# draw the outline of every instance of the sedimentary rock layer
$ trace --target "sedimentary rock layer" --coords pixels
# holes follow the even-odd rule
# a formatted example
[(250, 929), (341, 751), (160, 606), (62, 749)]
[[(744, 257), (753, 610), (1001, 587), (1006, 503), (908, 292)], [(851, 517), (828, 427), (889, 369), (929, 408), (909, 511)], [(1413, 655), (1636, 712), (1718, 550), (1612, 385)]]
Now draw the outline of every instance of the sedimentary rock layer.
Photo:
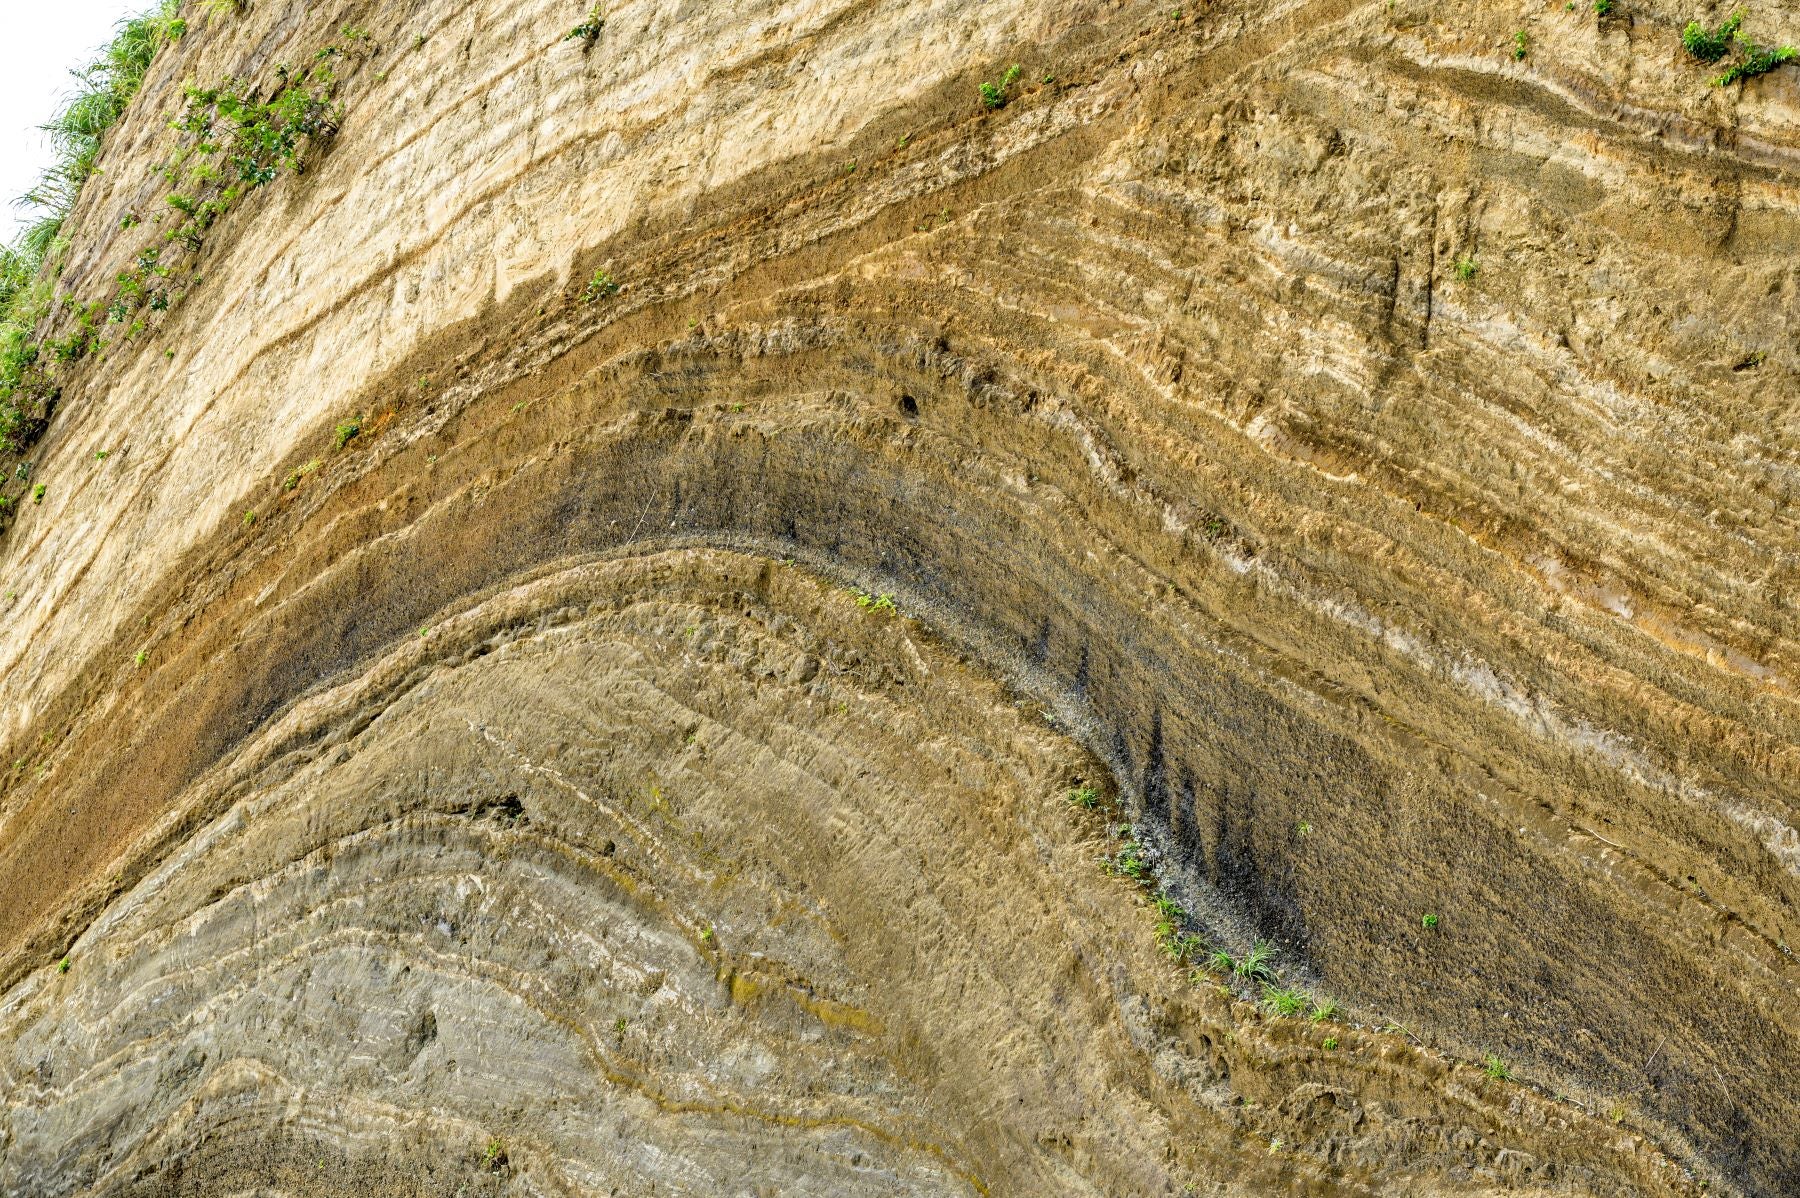
[(1347, 1032), (1328, 1050), (1310, 1023), (1268, 1021), (1159, 963), (1133, 886), (1094, 869), (1105, 823), (1062, 797), (1093, 778), (1094, 761), (895, 615), (872, 614), (806, 570), (734, 553), (675, 551), (561, 567), (446, 618), (273, 722), (198, 788), (207, 815), (141, 883), (86, 931), (68, 974), (45, 971), (13, 991), (8, 1190), (27, 1193), (304, 1192), (766, 1193), (1152, 1193), (1183, 1185), (1237, 1195), (1294, 1187), (1353, 1192), (1376, 1180), (1389, 1192), (1673, 1192), (1667, 1159), (1603, 1122), (1433, 1060), (1393, 1037)]
[[(517, 1192), (1572, 1193), (1791, 1192), (1800, 1182), (1795, 916), (1794, 378), (1796, 85), (1780, 73), (1725, 91), (1681, 59), (1675, 10), (1612, 15), (1328, 3), (1202, 10), (1115, 4), (622, 5), (592, 48), (561, 37), (581, 14), (568, 4), (273, 4), (195, 32), (154, 74), (83, 201), (69, 287), (106, 279), (131, 246), (99, 234), (152, 199), (178, 79), (266, 73), (362, 26), (371, 37), (345, 64), (346, 121), (328, 153), (261, 207), (229, 216), (198, 291), (154, 333), (77, 377), (37, 464), (48, 490), (3, 548), (15, 602), (0, 650), (15, 771), (1, 805), (0, 1179), (25, 1193), (511, 1187)], [(1160, 853), (1162, 882), (1221, 946), (1273, 940), (1286, 975), (1407, 1036), (1268, 1019), (1155, 958), (1138, 888), (1094, 868), (1110, 829), (1061, 800), (1078, 782), (1100, 783)], [(843, 586), (891, 596), (904, 617), (856, 606)], [(1436, 1054), (1510, 1061), (1512, 1084)], [(1021, 63), (998, 111), (975, 95)]]

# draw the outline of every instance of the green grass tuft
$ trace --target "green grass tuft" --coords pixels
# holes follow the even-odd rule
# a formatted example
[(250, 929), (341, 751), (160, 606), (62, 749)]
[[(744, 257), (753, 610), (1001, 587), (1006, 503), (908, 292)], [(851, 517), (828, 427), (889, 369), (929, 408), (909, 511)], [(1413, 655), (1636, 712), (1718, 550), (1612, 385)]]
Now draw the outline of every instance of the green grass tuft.
[(1682, 32), (1682, 42), (1689, 54), (1700, 61), (1710, 63), (1718, 61), (1728, 53), (1732, 42), (1741, 27), (1745, 14), (1742, 9), (1734, 12), (1716, 28), (1709, 30), (1698, 21), (1690, 21)]
[(1299, 1015), (1307, 1009), (1308, 999), (1304, 993), (1296, 989), (1279, 987), (1271, 983), (1265, 983), (1263, 990), (1263, 1004), (1271, 1012), (1280, 1017), (1291, 1017)]
[(1270, 962), (1273, 955), (1273, 945), (1265, 940), (1257, 940), (1244, 958), (1235, 962), (1233, 972), (1245, 980), (1272, 983), (1275, 979), (1275, 972)]

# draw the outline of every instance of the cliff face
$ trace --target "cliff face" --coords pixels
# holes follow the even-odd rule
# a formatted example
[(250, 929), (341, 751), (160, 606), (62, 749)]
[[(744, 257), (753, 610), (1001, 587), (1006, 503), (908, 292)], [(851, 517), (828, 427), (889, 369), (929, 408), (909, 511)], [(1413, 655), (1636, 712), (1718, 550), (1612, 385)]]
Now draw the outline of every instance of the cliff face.
[[(567, 1), (257, 3), (194, 30), (158, 60), (77, 209), (65, 289), (99, 294), (140, 249), (120, 218), (160, 210), (183, 80), (271, 82), (333, 48), (342, 125), (306, 166), (224, 216), (193, 255), (194, 289), (141, 337), (72, 368), (33, 475), (46, 489), (0, 543), (9, 606), (0, 647), (9, 774), (0, 812), (0, 1189), (7, 1193), (1667, 1194), (1800, 1192), (1797, 920), (1796, 349), (1800, 77), (1790, 69), (1720, 88), (1680, 48), (1686, 9), (1620, 2), (1609, 12), (1336, 2), (1195, 8), (1088, 0), (621, 4), (589, 40)], [(1800, 36), (1800, 12), (1774, 5), (1750, 15), (1759, 41)], [(1344, 1005), (1283, 1018), (1281, 995), (1304, 991)], [(1267, 978), (1244, 961), (1254, 940), (1275, 947)]]

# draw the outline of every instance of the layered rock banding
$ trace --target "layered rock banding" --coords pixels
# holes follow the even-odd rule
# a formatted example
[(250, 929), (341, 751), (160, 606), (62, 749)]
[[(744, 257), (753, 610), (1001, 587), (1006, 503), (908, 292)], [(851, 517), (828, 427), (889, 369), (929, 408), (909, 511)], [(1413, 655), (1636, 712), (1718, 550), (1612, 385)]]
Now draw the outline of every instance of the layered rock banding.
[[(6, 732), (17, 767), (0, 802), (0, 1188), (17, 1193), (1372, 1193), (1787, 1194), (1800, 1185), (1796, 1024), (1792, 534), (1795, 80), (1780, 72), (1720, 90), (1680, 57), (1680, 11), (1537, 13), (1526, 59), (1508, 52), (1516, 13), (1334, 4), (1191, 10), (1097, 3), (618, 7), (589, 46), (571, 4), (267, 3), (198, 30), (158, 61), (78, 208), (67, 287), (100, 286), (132, 247), (104, 232), (152, 201), (182, 78), (254, 77), (364, 28), (330, 151), (213, 235), (200, 287), (147, 339), (80, 368), (35, 462), (48, 494), (7, 535)], [(1268, 938), (1286, 980), (1345, 1002), (1341, 1020), (1280, 1019), (1157, 954), (1143, 888), (1099, 869), (1123, 818), (1158, 852), (1159, 884), (1233, 953)], [(1120, 804), (1110, 815), (1065, 801), (1089, 784)], [(1020, 63), (998, 109), (977, 95)]]

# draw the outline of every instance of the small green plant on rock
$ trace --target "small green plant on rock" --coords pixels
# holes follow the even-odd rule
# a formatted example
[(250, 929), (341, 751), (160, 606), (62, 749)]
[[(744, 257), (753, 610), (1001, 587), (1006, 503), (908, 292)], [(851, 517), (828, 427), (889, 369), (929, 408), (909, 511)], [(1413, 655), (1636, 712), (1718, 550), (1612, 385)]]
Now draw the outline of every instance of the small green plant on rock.
[(601, 15), (599, 3), (595, 3), (590, 9), (585, 19), (566, 34), (563, 41), (582, 39), (585, 46), (592, 46), (598, 38), (604, 26), (604, 20)]
[(1309, 1017), (1312, 1022), (1317, 1023), (1335, 1018), (1339, 1011), (1339, 1004), (1334, 1000), (1328, 997), (1313, 997)]
[(1454, 261), (1454, 272), (1457, 278), (1462, 281), (1468, 281), (1474, 278), (1479, 271), (1479, 267), (1472, 255), (1466, 255)]
[(591, 304), (602, 298), (616, 295), (621, 288), (606, 269), (598, 269), (589, 281), (581, 299), (584, 304)]
[(1134, 839), (1128, 839), (1126, 844), (1113, 856), (1103, 860), (1107, 872), (1142, 882), (1148, 880), (1153, 875), (1145, 847)]
[(1603, 18), (1610, 14), (1613, 8), (1613, 0), (1593, 0), (1593, 10), (1597, 16)]
[(1742, 24), (1745, 14), (1743, 10), (1737, 10), (1716, 28), (1709, 30), (1698, 21), (1690, 21), (1682, 31), (1682, 43), (1690, 55), (1703, 62), (1712, 63), (1724, 57)]
[(1522, 60), (1528, 56), (1528, 36), (1525, 31), (1519, 30), (1513, 36), (1512, 57), (1516, 60)]
[(891, 596), (887, 594), (873, 595), (858, 589), (853, 591), (855, 601), (859, 607), (869, 611), (893, 613), (897, 610), (896, 606)]
[(1005, 106), (1009, 98), (1008, 93), (1022, 75), (1022, 67), (1016, 63), (1004, 73), (998, 84), (986, 81), (981, 82), (977, 87), (983, 106), (989, 110), (998, 110)]
[(497, 1171), (507, 1163), (507, 1155), (503, 1142), (497, 1137), (493, 1137), (487, 1144), (483, 1152), (482, 1159), (483, 1163), (488, 1169)]
[(66, 974), (71, 969), (71, 962), (69, 957), (65, 956), (58, 964), (57, 969), (59, 974)]
[(1257, 940), (1244, 958), (1234, 962), (1233, 973), (1247, 981), (1273, 982), (1275, 978), (1274, 970), (1270, 963), (1273, 953), (1273, 945), (1265, 940)]
[(1099, 805), (1101, 796), (1099, 791), (1095, 788), (1090, 786), (1083, 786), (1071, 790), (1068, 795), (1068, 801), (1085, 810), (1095, 810)]
[(46, 490), (46, 484), (39, 483), (34, 486), (32, 492), (32, 500), (34, 505), (41, 504), (45, 498)]
[(1777, 48), (1765, 48), (1740, 38), (1737, 43), (1746, 56), (1743, 60), (1734, 64), (1713, 80), (1715, 86), (1724, 87), (1736, 82), (1767, 73), (1784, 64), (1800, 59), (1800, 49), (1793, 46), (1781, 46)]
[(301, 479), (307, 475), (319, 469), (322, 465), (322, 460), (314, 458), (290, 473), (283, 482), (283, 489), (290, 491), (296, 489)]
[(1172, 960), (1179, 964), (1198, 957), (1205, 949), (1205, 943), (1199, 936), (1182, 932), (1181, 928), (1188, 919), (1188, 914), (1179, 903), (1165, 895), (1158, 895), (1154, 904), (1160, 916), (1154, 930), (1159, 949)]
[(1434, 913), (1427, 913), (1422, 916), (1421, 925), (1424, 930), (1431, 931), (1435, 930), (1439, 924), (1439, 917)]
[(1327, 1050), (1335, 1050), (1339, 1047), (1340, 1041), (1335, 1037), (1327, 1037), (1323, 1042), (1323, 1048)]
[(1266, 1008), (1279, 1017), (1294, 1017), (1306, 1010), (1308, 1003), (1306, 995), (1299, 990), (1279, 987), (1271, 983), (1265, 983), (1263, 990), (1263, 1003)]
[(146, 650), (140, 650), (133, 656), (134, 665), (138, 668), (142, 668), (146, 665), (148, 658), (148, 654)]
[(1485, 1055), (1483, 1059), (1483, 1072), (1488, 1078), (1498, 1080), (1511, 1080), (1512, 1076), (1511, 1070), (1499, 1056), (1491, 1053)]

